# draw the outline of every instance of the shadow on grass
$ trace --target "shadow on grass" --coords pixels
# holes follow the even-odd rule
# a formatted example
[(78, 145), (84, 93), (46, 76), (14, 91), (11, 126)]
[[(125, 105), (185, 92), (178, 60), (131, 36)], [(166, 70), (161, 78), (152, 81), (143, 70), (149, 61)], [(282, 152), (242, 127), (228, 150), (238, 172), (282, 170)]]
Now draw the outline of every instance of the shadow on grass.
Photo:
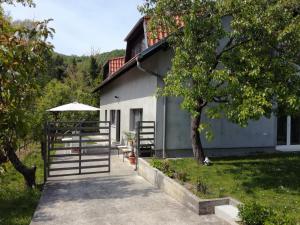
[(19, 224), (27, 224), (29, 223), (33, 213), (33, 210), (36, 206), (38, 202), (40, 195), (40, 194), (39, 190), (24, 190), (26, 191), (21, 191), (17, 193), (13, 191), (6, 191), (5, 193), (1, 193), (0, 200), (1, 204), (0, 205), (0, 224), (12, 224), (10, 225)]
[(242, 181), (242, 185), (248, 193), (252, 193), (252, 190), (256, 188), (268, 189), (272, 189), (278, 193), (289, 190), (297, 193), (294, 194), (300, 194), (300, 178), (299, 174), (300, 168), (300, 154), (288, 154), (286, 155), (274, 155), (255, 157), (245, 158), (238, 161), (231, 159), (221, 159), (223, 160), (215, 163), (218, 165), (230, 165), (230, 167), (223, 170), (224, 173), (228, 173), (232, 174), (234, 178)]

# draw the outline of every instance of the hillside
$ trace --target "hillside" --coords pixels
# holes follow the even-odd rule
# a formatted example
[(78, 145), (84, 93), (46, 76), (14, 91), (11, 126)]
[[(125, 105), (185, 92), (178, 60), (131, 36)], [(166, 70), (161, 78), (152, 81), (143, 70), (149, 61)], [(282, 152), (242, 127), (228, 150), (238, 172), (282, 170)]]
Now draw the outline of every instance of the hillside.
[[(65, 64), (65, 69), (70, 65), (74, 63), (76, 63), (77, 70), (84, 73), (89, 73), (90, 66), (91, 62), (91, 56), (83, 56), (71, 55), (67, 55), (56, 53), (54, 53), (53, 56), (54, 61), (60, 61), (58, 64), (62, 63)], [(109, 52), (99, 53), (101, 54), (95, 54), (94, 56), (96, 59), (97, 65), (99, 70), (98, 72), (100, 76), (102, 68), (102, 67), (107, 61), (108, 60), (112, 58), (121, 56), (125, 55), (125, 50), (123, 49), (116, 49)], [(58, 59), (58, 60), (55, 59), (59, 58)]]

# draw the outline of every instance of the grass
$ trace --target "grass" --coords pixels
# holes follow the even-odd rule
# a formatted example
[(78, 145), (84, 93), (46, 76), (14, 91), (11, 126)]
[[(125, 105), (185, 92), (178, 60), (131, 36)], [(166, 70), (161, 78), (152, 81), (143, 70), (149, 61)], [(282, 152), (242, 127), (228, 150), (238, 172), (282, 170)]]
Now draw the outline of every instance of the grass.
[(187, 174), (187, 183), (192, 184), (187, 186), (195, 187), (198, 179), (207, 187), (207, 193), (197, 192), (195, 188), (191, 188), (193, 192), (201, 198), (210, 198), (230, 196), (242, 201), (240, 202), (256, 201), (264, 205), (269, 206), (278, 210), (287, 212), (296, 218), (297, 222), (300, 223), (300, 154), (284, 154), (279, 155), (268, 155), (252, 157), (234, 158), (225, 158), (213, 159), (213, 165), (209, 166), (199, 166), (194, 160), (190, 158), (173, 160), (169, 160), (170, 168), (176, 172), (183, 171)]
[[(16, 171), (10, 163), (6, 163), (5, 166), (7, 171), (2, 175), (0, 175), (0, 224), (7, 225), (26, 225), (30, 223), (31, 219), (39, 200), (41, 193), (41, 191), (37, 188), (33, 190), (26, 188), (24, 180), (21, 174)], [(37, 168), (36, 174), (37, 184), (41, 184), (43, 181), (43, 163), (41, 157), (41, 153), (37, 150), (39, 146), (33, 146), (33, 151), (27, 155), (24, 159), (25, 164), (29, 166), (33, 166), (35, 164)]]

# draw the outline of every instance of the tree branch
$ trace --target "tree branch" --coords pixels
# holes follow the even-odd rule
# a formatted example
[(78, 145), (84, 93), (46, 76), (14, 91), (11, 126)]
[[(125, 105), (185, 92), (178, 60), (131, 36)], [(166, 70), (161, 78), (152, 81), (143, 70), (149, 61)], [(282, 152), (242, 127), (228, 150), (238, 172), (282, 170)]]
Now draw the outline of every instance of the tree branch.
[(214, 70), (215, 68), (216, 70), (216, 68), (219, 63), (220, 58), (221, 58), (224, 53), (232, 50), (237, 47), (242, 45), (250, 41), (250, 39), (246, 39), (246, 40), (240, 42), (233, 45), (231, 44), (234, 42), (234, 38), (232, 36), (230, 39), (224, 47), (222, 51), (216, 55), (215, 63), (214, 64), (210, 71), (210, 72)]

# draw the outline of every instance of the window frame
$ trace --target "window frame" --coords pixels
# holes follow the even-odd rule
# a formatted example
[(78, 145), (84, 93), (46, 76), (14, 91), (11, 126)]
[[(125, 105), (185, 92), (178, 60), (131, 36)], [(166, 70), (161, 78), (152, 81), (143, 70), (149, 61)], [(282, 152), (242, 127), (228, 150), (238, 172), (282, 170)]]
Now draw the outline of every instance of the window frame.
[[(129, 129), (129, 131), (135, 131), (136, 127), (136, 123), (139, 121), (142, 121), (143, 119), (143, 108), (131, 108), (130, 111)], [(138, 112), (139, 114), (139, 120), (136, 120), (135, 112), (136, 113)]]
[(110, 110), (110, 120), (111, 126), (116, 126), (116, 110)]

